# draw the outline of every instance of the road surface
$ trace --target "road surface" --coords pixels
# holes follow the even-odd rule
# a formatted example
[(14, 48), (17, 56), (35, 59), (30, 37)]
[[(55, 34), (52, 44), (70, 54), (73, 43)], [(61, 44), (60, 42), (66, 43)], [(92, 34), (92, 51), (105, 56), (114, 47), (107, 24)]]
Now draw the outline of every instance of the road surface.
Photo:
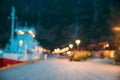
[(75, 61), (70, 62), (69, 60), (65, 59), (49, 59), (47, 60), (43, 60), (38, 62), (32, 63), (17, 67), (6, 70), (0, 71), (0, 80), (120, 80), (120, 66), (108, 64), (102, 63), (98, 63), (91, 61), (73, 62)]

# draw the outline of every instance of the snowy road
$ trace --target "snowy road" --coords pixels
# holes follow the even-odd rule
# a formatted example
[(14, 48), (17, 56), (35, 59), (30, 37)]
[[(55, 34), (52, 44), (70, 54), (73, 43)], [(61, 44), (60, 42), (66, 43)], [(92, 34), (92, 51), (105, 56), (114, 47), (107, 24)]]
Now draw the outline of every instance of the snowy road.
[(21, 66), (6, 70), (2, 71), (0, 71), (0, 80), (120, 80), (120, 66), (113, 65), (100, 63), (90, 62), (92, 61), (82, 62), (75, 62), (73, 61), (71, 62), (66, 59), (49, 59), (47, 60), (43, 60), (38, 62), (25, 65)]

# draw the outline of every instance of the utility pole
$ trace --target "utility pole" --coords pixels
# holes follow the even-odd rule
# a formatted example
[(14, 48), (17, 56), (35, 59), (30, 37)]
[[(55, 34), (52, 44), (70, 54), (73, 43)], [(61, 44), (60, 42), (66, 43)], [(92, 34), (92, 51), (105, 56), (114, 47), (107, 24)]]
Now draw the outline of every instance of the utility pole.
[(76, 0), (75, 5), (75, 11), (74, 9), (75, 16), (75, 31), (72, 37), (74, 39), (76, 39), (78, 37), (79, 25), (78, 12), (79, 9), (78, 8), (79, 4), (80, 6), (79, 2), (80, 4), (80, 0)]

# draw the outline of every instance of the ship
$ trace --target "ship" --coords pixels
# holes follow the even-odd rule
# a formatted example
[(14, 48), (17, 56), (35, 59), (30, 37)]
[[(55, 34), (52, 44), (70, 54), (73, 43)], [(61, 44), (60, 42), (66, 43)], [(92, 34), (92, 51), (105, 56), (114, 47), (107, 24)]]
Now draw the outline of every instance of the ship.
[(15, 64), (22, 63), (27, 61), (40, 59), (42, 54), (42, 46), (40, 46), (40, 43), (35, 39), (36, 35), (36, 32), (34, 28), (32, 27), (28, 27), (27, 23), (26, 22), (25, 26), (18, 26), (20, 25), (14, 26), (16, 16), (15, 18), (15, 7), (12, 7), (11, 18), (11, 36), (9, 40), (9, 43), (7, 43), (5, 48), (0, 55), (0, 63), (1, 61), (0, 67), (2, 67)]

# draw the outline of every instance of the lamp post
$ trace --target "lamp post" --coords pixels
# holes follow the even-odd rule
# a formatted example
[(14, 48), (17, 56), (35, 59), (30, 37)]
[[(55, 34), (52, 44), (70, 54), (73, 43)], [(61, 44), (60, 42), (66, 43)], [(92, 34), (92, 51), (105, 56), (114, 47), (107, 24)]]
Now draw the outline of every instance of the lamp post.
[(73, 48), (73, 44), (69, 44), (69, 48), (72, 49)]
[(69, 44), (70, 51), (68, 52), (71, 52), (73, 47), (73, 44)]
[(112, 30), (114, 34), (113, 38), (112, 39), (114, 47), (115, 45), (116, 51), (119, 50), (120, 44), (120, 40), (119, 42), (120, 36), (120, 26), (114, 26), (112, 29)]
[(79, 44), (82, 42), (80, 40), (76, 40), (75, 42), (77, 45), (78, 51), (79, 49)]

